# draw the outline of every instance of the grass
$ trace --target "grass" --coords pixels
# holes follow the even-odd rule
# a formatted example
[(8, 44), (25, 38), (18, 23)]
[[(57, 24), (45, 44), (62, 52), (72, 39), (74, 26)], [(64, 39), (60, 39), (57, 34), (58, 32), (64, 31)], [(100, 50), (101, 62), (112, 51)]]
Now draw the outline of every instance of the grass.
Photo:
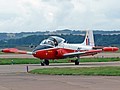
[(4, 65), (17, 64), (36, 64), (40, 63), (40, 60), (32, 58), (0, 58), (0, 65)]
[[(41, 61), (39, 59), (31, 58), (0, 58), (0, 65), (4, 65), (15, 64), (40, 64)], [(83, 62), (109, 62), (116, 61), (120, 61), (120, 58), (81, 58), (80, 60), (81, 64)], [(70, 64), (70, 60), (68, 59), (61, 59), (57, 60), (50, 60), (50, 63), (68, 63), (69, 62)], [(72, 58), (72, 60), (75, 60), (75, 58)]]
[[(107, 62), (116, 61), (120, 61), (120, 58), (116, 57), (118, 58), (82, 58), (81, 57), (80, 62)], [(54, 60), (49, 61), (52, 63), (56, 63), (54, 62), (59, 63), (66, 63), (71, 61), (69, 60), (75, 60), (75, 58), (70, 58), (72, 59), (66, 58), (68, 59), (61, 59), (53, 61)]]
[(0, 54), (5, 54), (2, 52), (0, 52)]
[(116, 61), (120, 61), (120, 58), (116, 57), (118, 58), (83, 58), (79, 61), (84, 62), (107, 62)]
[(120, 67), (86, 67), (80, 68), (82, 67), (79, 67), (75, 68), (50, 68), (36, 69), (28, 72), (34, 74), (38, 74), (53, 75), (83, 75), (92, 76), (90, 75), (95, 76), (120, 76)]

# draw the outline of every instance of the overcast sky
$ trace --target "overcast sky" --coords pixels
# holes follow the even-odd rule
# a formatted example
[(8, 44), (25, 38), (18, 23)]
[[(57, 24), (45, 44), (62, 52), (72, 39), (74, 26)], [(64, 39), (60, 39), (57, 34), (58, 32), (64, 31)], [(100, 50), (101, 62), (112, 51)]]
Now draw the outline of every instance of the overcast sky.
[(82, 29), (96, 29), (111, 30), (120, 29), (120, 0), (0, 0), (0, 32), (24, 32), (43, 31), (50, 30), (52, 31), (58, 29)]

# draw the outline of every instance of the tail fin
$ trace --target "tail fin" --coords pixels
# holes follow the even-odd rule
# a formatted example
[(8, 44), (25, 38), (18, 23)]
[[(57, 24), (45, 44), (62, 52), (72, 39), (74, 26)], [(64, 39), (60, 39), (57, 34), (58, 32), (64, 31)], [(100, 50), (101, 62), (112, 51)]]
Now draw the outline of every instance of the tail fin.
[(93, 31), (89, 30), (90, 31), (86, 31), (86, 35), (83, 43), (81, 44), (85, 45), (94, 46), (94, 40)]

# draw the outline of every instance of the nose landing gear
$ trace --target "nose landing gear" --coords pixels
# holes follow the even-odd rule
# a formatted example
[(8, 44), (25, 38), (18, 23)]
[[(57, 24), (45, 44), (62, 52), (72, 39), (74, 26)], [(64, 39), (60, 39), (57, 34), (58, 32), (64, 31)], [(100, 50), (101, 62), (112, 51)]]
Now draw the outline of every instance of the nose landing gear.
[(79, 59), (76, 59), (75, 61), (75, 65), (79, 65)]
[(75, 61), (75, 65), (79, 65), (80, 56), (79, 58), (79, 56), (75, 57), (77, 58)]
[(41, 66), (48, 65), (49, 65), (49, 60), (45, 59), (42, 63), (41, 61)]

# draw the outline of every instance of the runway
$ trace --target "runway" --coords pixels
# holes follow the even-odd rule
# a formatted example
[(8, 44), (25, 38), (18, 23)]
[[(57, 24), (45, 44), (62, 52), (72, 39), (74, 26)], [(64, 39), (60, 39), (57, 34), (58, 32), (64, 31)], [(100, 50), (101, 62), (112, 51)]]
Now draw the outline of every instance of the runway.
[[(118, 62), (101, 62), (83, 63), (79, 63), (81, 64), (77, 66), (72, 63), (50, 63), (50, 66), (42, 66), (39, 64), (35, 64), (13, 65), (0, 65), (0, 90), (119, 90), (120, 86), (120, 77), (118, 76), (68, 76), (60, 75), (62, 76), (56, 75), (38, 75), (27, 73), (27, 65), (30, 71), (31, 70), (39, 68), (52, 68), (57, 67), (61, 68), (66, 67), (96, 67), (113, 66), (120, 66), (120, 61), (116, 61)], [(9, 58), (14, 56), (15, 58), (16, 56), (16, 55), (11, 54), (6, 54), (1, 57), (2, 59), (3, 57), (7, 58), (6, 55), (8, 55)], [(120, 55), (118, 54), (113, 55), (116, 57), (117, 57)], [(28, 57), (28, 58), (30, 57), (25, 55), (21, 57), (25, 57), (24, 58)], [(96, 57), (100, 57), (103, 55), (98, 56)], [(22, 56), (20, 54), (20, 56), (18, 55), (20, 57)], [(33, 59), (32, 55), (30, 58), (32, 57)], [(106, 56), (108, 56), (107, 54)]]
[(108, 66), (120, 66), (120, 62), (103, 62), (99, 63), (81, 63), (80, 65), (76, 66), (72, 63), (64, 64), (66, 63), (60, 64), (62, 63), (52, 64), (49, 66), (40, 66), (39, 64), (23, 65), (0, 65), (0, 90), (40, 90), (60, 90), (111, 90), (116, 89), (114, 90), (119, 90), (120, 86), (120, 77), (112, 76), (69, 76), (47, 75), (35, 75), (27, 73), (26, 66), (29, 66), (29, 70), (35, 69), (38, 68), (44, 68), (63, 67), (91, 67)]
[(0, 75), (0, 90), (119, 90), (120, 88), (120, 77), (106, 76), (59, 76), (43, 75), (35, 75), (23, 73), (18, 73), (20, 74), (14, 74)]
[(16, 65), (0, 65), (0, 74), (7, 73), (16, 73), (27, 72), (27, 67), (28, 65), (28, 69), (31, 70), (39, 68), (53, 68), (57, 67), (57, 68), (72, 67), (98, 67), (113, 66), (120, 66), (120, 61), (116, 61), (118, 62), (91, 62), (87, 63), (89, 62), (85, 63), (80, 63), (80, 65), (74, 65), (74, 63), (50, 63), (50, 65), (48, 66), (42, 66), (39, 64), (30, 64)]

